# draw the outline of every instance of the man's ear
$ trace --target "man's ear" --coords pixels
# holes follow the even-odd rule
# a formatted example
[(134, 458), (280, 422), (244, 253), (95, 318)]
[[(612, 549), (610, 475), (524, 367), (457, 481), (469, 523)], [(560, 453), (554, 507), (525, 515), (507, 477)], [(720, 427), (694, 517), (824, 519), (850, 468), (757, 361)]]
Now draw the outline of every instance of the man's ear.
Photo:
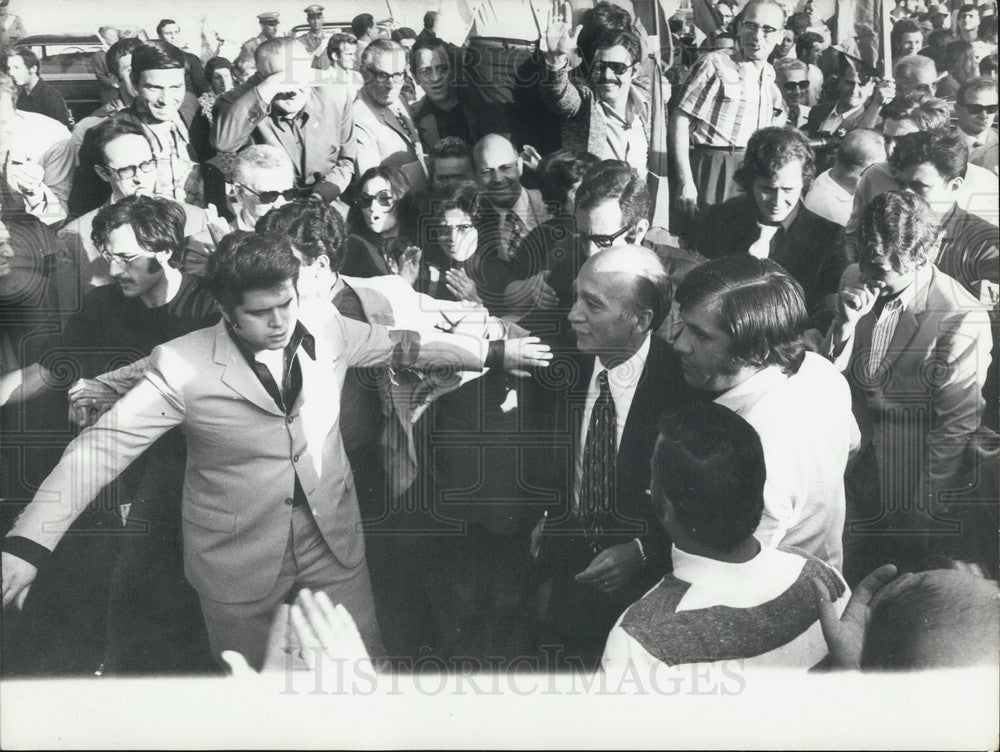
[(112, 181), (110, 174), (107, 169), (100, 165), (94, 165), (93, 169), (100, 179), (105, 182), (110, 184)]
[(643, 238), (648, 230), (650, 225), (649, 220), (643, 218), (638, 221), (632, 233), (630, 233), (629, 241), (633, 244), (637, 245), (641, 244)]
[(959, 176), (950, 181), (948, 186), (949, 192), (956, 193), (962, 189), (964, 185), (965, 181), (964, 177)]
[(634, 328), (636, 334), (642, 334), (650, 330), (653, 316), (653, 311), (649, 309), (644, 309), (636, 313), (636, 322)]

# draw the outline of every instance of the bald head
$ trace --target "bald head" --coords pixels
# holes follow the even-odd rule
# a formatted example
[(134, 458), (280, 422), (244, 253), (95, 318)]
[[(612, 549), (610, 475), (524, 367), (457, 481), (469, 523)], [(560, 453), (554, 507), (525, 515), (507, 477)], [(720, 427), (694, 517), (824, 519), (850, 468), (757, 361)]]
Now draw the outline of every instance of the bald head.
[(886, 161), (885, 141), (882, 134), (870, 129), (857, 129), (847, 133), (838, 146), (836, 154), (836, 162), (842, 169), (859, 173), (872, 164)]
[(871, 605), (871, 618), (865, 635), (862, 659), (862, 669), (910, 670), (998, 665), (998, 634), (1000, 630), (1000, 593), (995, 582), (956, 569), (938, 569), (901, 576), (878, 592)]
[(483, 137), (474, 147), (473, 156), (476, 178), (482, 194), (487, 200), (498, 208), (509, 209), (517, 202), (522, 189), (520, 181), (523, 168), (523, 163), (517, 151), (509, 140), (497, 134), (490, 134)]
[(655, 252), (644, 246), (630, 244), (606, 249), (591, 256), (581, 269), (580, 278), (586, 272), (592, 279), (615, 278), (624, 283), (631, 293), (625, 301), (626, 308), (641, 318), (644, 312), (648, 312), (648, 320), (642, 332), (658, 329), (669, 312), (673, 291), (663, 263)]
[(896, 84), (896, 96), (902, 96), (921, 86), (927, 87), (928, 91), (933, 94), (936, 88), (937, 74), (935, 63), (931, 58), (921, 55), (909, 55), (900, 58), (894, 65), (893, 72)]

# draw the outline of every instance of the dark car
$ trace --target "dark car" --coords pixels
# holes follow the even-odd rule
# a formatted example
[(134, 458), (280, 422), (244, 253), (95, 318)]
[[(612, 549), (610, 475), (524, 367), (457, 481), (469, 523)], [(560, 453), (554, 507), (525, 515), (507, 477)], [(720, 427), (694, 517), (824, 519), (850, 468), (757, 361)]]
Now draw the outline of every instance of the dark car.
[[(19, 40), (18, 45), (32, 49), (40, 60), (40, 76), (59, 91), (67, 103), (76, 122), (89, 115), (100, 105), (100, 87), (91, 65), (94, 54), (105, 50), (100, 39), (94, 32), (64, 33), (29, 35)], [(142, 39), (146, 39), (145, 33), (140, 30), (129, 30)]]

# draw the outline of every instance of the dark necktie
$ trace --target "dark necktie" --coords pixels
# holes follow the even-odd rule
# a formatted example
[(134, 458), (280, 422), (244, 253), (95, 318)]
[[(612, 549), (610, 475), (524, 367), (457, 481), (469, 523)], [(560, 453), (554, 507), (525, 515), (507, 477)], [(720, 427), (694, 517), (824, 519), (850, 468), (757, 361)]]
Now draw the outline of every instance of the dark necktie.
[(417, 137), (414, 129), (409, 120), (404, 114), (401, 108), (395, 107), (390, 107), (390, 109), (396, 118), (404, 132), (408, 140), (412, 143), (417, 143)]
[(508, 229), (506, 260), (513, 261), (516, 257), (521, 248), (526, 232), (526, 228), (523, 221), (512, 209), (507, 214), (506, 219), (507, 231)]
[(603, 370), (598, 377), (600, 391), (591, 413), (584, 446), (582, 479), (579, 494), (581, 519), (586, 529), (596, 527), (596, 518), (602, 514), (610, 512), (615, 495), (616, 445), (617, 424), (615, 406), (610, 392), (607, 370)]

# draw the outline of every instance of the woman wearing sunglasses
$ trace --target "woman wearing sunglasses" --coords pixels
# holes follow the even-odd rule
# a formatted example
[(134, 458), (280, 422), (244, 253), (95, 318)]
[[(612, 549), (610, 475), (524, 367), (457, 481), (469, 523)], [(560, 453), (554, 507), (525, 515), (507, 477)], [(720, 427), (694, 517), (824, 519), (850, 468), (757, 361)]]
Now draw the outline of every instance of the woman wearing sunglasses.
[(413, 232), (403, 229), (404, 217), (408, 226), (415, 223), (416, 212), (412, 211), (409, 182), (398, 169), (387, 166), (369, 168), (362, 176), (356, 197), (347, 214), (348, 237), (342, 274), (355, 277), (370, 277), (400, 273), (414, 287), (419, 285), (421, 266), (421, 250), (412, 242)]

